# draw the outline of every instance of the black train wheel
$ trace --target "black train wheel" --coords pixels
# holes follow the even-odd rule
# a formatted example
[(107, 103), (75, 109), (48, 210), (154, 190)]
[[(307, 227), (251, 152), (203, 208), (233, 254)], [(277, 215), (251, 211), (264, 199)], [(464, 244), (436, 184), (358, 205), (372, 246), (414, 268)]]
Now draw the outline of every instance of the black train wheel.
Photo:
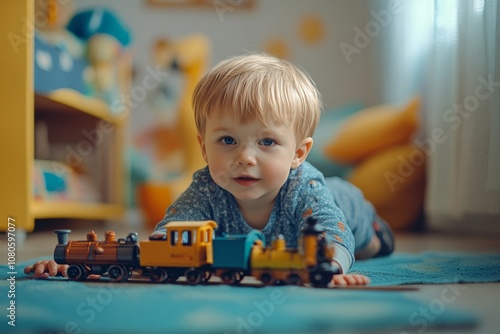
[(81, 265), (77, 264), (73, 264), (68, 267), (67, 271), (68, 277), (72, 280), (76, 281), (80, 281), (85, 280), (88, 276), (86, 269)]
[(204, 271), (203, 274), (202, 283), (207, 283), (210, 279), (212, 275), (212, 272), (208, 270)]
[(230, 285), (236, 285), (240, 283), (243, 279), (245, 275), (243, 274), (245, 273), (241, 272), (227, 270), (221, 274), (221, 278), (223, 282), (224, 283)]
[(222, 280), (224, 284), (230, 285), (235, 284), (236, 280), (237, 280), (236, 277), (235, 272), (231, 271), (232, 270), (227, 270), (222, 273), (220, 277)]
[(265, 285), (269, 285), (273, 283), (272, 282), (273, 277), (270, 272), (265, 272), (263, 273), (262, 273), (259, 280)]
[(194, 268), (189, 268), (191, 269), (186, 270), (185, 275), (187, 282), (192, 285), (195, 285), (200, 283), (202, 279), (202, 274), (199, 270)]
[(302, 281), (301, 277), (297, 274), (296, 273), (292, 273), (288, 275), (285, 281), (285, 284), (289, 285), (293, 285), (298, 286), (302, 285)]
[(108, 270), (108, 275), (111, 281), (118, 282), (122, 281), (126, 281), (128, 278), (128, 269), (121, 265), (112, 265)]
[(235, 283), (237, 284), (241, 282), (244, 278), (245, 276), (244, 272), (235, 272), (236, 281)]
[(163, 283), (167, 281), (169, 277), (167, 270), (162, 268), (155, 268), (150, 271), (150, 275), (149, 276), (151, 281), (155, 283)]
[(333, 277), (333, 273), (329, 272), (319, 271), (317, 271), (312, 273), (310, 278), (311, 282), (314, 287), (327, 287), (331, 281)]

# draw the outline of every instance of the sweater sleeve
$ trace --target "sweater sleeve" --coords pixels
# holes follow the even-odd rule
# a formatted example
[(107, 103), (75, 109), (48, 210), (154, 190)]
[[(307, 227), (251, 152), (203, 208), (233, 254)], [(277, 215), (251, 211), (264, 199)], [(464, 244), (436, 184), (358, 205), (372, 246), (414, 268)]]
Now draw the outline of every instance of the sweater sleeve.
[(333, 245), (334, 249), (334, 254), (333, 261), (337, 263), (340, 267), (341, 269), (341, 273), (343, 274), (347, 273), (352, 266), (353, 262), (351, 253), (343, 246), (342, 245), (338, 243), (334, 243)]
[(211, 180), (207, 178), (207, 174), (202, 170), (194, 174), (193, 181), (183, 194), (171, 205), (167, 209), (164, 217), (156, 226), (152, 234), (155, 235), (166, 233), (165, 226), (168, 223), (172, 221), (199, 221), (212, 219), (212, 210), (208, 199), (212, 197), (209, 195), (210, 190), (208, 185)]
[(333, 245), (335, 253), (334, 259), (340, 266), (343, 273), (347, 273), (354, 263), (354, 237), (347, 223), (344, 214), (334, 201), (329, 189), (325, 185), (322, 175), (309, 174), (305, 173), (304, 178), (297, 193), (301, 195), (296, 196), (297, 205), (295, 215), (297, 221), (300, 221), (299, 226), (299, 230), (303, 228), (307, 219), (313, 215), (321, 225), (325, 228), (327, 241)]

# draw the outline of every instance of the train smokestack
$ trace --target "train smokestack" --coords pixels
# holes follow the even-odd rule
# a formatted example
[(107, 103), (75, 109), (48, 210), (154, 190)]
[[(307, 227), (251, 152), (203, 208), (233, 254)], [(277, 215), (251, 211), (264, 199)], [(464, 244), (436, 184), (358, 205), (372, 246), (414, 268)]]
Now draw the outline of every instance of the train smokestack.
[(55, 232), (57, 234), (58, 242), (59, 245), (66, 245), (68, 242), (68, 236), (71, 231), (72, 230), (66, 229), (62, 229), (64, 230), (54, 230), (54, 234)]

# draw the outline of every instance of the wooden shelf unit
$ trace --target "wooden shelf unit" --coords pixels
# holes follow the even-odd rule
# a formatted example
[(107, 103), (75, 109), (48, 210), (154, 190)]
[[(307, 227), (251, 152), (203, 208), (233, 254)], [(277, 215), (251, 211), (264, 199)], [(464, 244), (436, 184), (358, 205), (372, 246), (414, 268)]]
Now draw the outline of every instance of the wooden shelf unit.
[[(34, 0), (21, 0), (12, 2), (0, 2), (0, 10), (7, 14), (0, 22), (0, 34), (7, 37), (0, 40), (2, 55), (0, 69), (4, 79), (0, 81), (0, 95), (3, 105), (0, 115), (1, 124), (0, 139), (2, 161), (0, 165), (0, 231), (7, 231), (9, 218), (14, 220), (17, 231), (31, 232), (34, 228), (35, 219), (60, 218), (90, 219), (103, 220), (120, 218), (125, 213), (125, 198), (124, 194), (126, 179), (124, 154), (126, 115), (112, 115), (106, 103), (100, 100), (85, 97), (74, 91), (62, 89), (48, 95), (35, 94), (33, 77), (34, 31)], [(97, 126), (105, 126), (105, 137), (101, 143), (92, 146), (101, 162), (101, 166), (89, 166), (101, 170), (99, 179), (93, 181), (99, 186), (98, 192), (103, 198), (98, 202), (83, 202), (64, 200), (59, 201), (33, 199), (33, 169), (35, 157), (35, 123), (40, 121), (48, 124), (49, 144), (78, 148), (78, 143), (89, 142), (88, 134), (95, 130)], [(87, 132), (87, 137), (81, 136)]]
[(112, 219), (123, 214), (123, 206), (119, 204), (91, 203), (67, 202), (63, 203), (51, 201), (40, 201), (34, 200), (31, 205), (31, 209), (32, 215), (36, 218), (67, 218), (90, 219)]
[(108, 105), (105, 102), (99, 99), (91, 98), (86, 97), (71, 89), (60, 89), (47, 95), (35, 93), (35, 106), (38, 110), (37, 111), (44, 113), (85, 114), (96, 118), (101, 119), (113, 124), (118, 124), (127, 120), (124, 116), (110, 114)]

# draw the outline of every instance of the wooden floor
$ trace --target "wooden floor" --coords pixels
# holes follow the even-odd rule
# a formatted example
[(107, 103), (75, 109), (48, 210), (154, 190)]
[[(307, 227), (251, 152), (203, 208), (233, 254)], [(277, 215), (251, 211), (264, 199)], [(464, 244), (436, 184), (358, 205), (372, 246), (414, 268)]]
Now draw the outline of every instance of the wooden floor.
[[(42, 256), (50, 258), (57, 240), (53, 230), (59, 228), (71, 228), (73, 238), (85, 238), (85, 234), (91, 230), (95, 230), (100, 240), (103, 236), (105, 231), (112, 230), (116, 231), (117, 238), (124, 237), (130, 232), (139, 232), (139, 239), (146, 239), (153, 228), (138, 224), (124, 223), (84, 222), (44, 221), (37, 224), (34, 232), (28, 234), (25, 242), (17, 247), (17, 263)], [(473, 329), (431, 330), (427, 329), (423, 333), (498, 333), (500, 329), (500, 283), (486, 283), (482, 284), (463, 284), (460, 296), (452, 303), (453, 307), (471, 311), (478, 315), (481, 320), (480, 326)], [(490, 252), (500, 253), (500, 242), (498, 236), (478, 236), (474, 237), (462, 235), (453, 235), (433, 232), (435, 233), (398, 233), (396, 237), (396, 251), (403, 252), (419, 252), (427, 250)], [(430, 302), (434, 299), (439, 297), (446, 285), (418, 285), (419, 291), (405, 292), (413, 296)], [(0, 263), (6, 263), (6, 247), (2, 246), (0, 250)], [(411, 332), (420, 333), (422, 328), (418, 326)], [(1, 245), (4, 245), (5, 236), (1, 235)], [(135, 218), (129, 221), (137, 221)]]

